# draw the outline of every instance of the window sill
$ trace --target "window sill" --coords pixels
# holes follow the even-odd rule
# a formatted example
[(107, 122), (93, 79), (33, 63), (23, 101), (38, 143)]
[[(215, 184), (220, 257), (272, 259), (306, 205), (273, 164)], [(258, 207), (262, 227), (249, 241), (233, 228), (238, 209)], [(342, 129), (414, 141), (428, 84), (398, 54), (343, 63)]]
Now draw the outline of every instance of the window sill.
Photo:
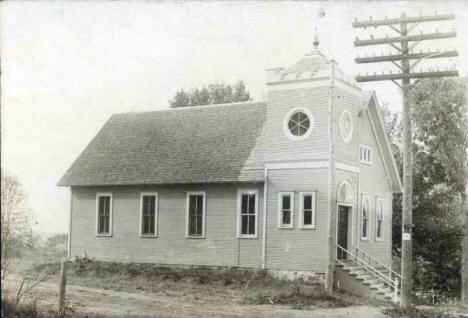
[(303, 230), (314, 230), (317, 228), (314, 226), (301, 226), (300, 229)]
[(365, 242), (369, 241), (369, 238), (367, 237), (365, 238), (361, 237), (361, 241), (365, 241)]
[(186, 236), (186, 239), (205, 239), (205, 236)]
[(140, 238), (157, 238), (157, 235), (155, 234), (142, 234), (141, 233)]
[(375, 241), (379, 242), (383, 242), (386, 241), (382, 238), (376, 238)]
[(360, 163), (365, 165), (372, 166), (373, 164), (373, 162), (370, 162), (360, 161)]
[(276, 228), (280, 229), (284, 229), (291, 230), (295, 228), (291, 225), (281, 225)]
[(112, 234), (96, 234), (96, 237), (112, 237)]
[(258, 239), (258, 236), (256, 235), (241, 235), (239, 236), (238, 234), (237, 238), (240, 239)]

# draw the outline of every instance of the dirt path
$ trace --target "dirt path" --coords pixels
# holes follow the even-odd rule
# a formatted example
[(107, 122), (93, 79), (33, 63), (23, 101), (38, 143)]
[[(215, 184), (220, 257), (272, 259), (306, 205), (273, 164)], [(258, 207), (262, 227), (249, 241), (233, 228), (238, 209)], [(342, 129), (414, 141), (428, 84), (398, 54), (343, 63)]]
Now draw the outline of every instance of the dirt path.
[[(208, 297), (201, 297), (179, 293), (156, 292), (158, 293), (140, 292), (134, 293), (101, 289), (72, 285), (67, 285), (67, 305), (74, 309), (73, 316), (89, 316), (136, 317), (238, 317), (246, 318), (263, 317), (272, 317), (337, 318), (376, 318), (385, 317), (381, 312), (381, 308), (366, 306), (355, 306), (343, 308), (300, 310), (292, 309), (288, 306), (274, 305), (257, 305), (243, 304), (239, 294), (212, 294)], [(57, 308), (57, 285), (48, 281), (38, 286), (26, 297), (25, 302), (30, 301), (37, 297), (39, 306), (51, 311)], [(19, 277), (12, 275), (3, 282), (3, 291), (11, 295), (17, 290), (20, 282)]]

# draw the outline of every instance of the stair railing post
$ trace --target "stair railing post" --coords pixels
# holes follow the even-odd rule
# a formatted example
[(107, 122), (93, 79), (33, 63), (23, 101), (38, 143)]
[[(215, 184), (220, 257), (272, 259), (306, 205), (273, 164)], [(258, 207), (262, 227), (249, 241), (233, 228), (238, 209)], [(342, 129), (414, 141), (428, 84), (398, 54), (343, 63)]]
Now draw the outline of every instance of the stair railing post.
[(398, 296), (398, 291), (399, 281), (397, 277), (394, 280), (394, 295), (396, 299)]

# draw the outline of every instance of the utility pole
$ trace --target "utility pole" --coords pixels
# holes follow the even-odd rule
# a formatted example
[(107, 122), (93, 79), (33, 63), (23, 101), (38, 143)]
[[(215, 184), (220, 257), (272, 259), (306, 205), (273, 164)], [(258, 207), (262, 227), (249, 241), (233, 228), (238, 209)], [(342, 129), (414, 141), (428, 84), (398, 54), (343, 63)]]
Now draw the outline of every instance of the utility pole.
[[(359, 21), (355, 20), (353, 24), (353, 28), (382, 27), (387, 27), (396, 32), (398, 36), (374, 39), (364, 40), (357, 38), (354, 42), (355, 47), (382, 45), (386, 44), (391, 46), (397, 54), (382, 55), (377, 57), (359, 57), (355, 59), (355, 63), (369, 63), (390, 62), (399, 68), (398, 73), (389, 72), (380, 74), (356, 76), (356, 82), (366, 82), (390, 80), (401, 88), (403, 100), (403, 112), (402, 116), (403, 132), (403, 195), (401, 272), (402, 276), (400, 305), (407, 308), (411, 303), (412, 273), (412, 181), (413, 156), (412, 149), (411, 116), (410, 104), (408, 97), (410, 89), (422, 78), (428, 78), (458, 76), (458, 72), (454, 69), (439, 71), (439, 69), (416, 72), (414, 67), (424, 60), (429, 59), (458, 56), (458, 51), (438, 51), (414, 52), (415, 48), (421, 41), (451, 38), (456, 37), (456, 33), (452, 32), (424, 34), (411, 35), (410, 33), (421, 23), (430, 22), (453, 20), (455, 16), (451, 14), (445, 15), (435, 15), (407, 17), (403, 12), (398, 18), (388, 18), (376, 20)], [(401, 84), (396, 81), (401, 80)]]

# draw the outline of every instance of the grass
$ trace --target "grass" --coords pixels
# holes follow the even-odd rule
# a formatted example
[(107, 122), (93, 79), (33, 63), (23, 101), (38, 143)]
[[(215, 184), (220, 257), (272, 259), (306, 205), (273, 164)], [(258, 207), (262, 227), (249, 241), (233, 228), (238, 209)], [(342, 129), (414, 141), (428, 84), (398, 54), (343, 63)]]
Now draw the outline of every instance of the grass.
[(420, 309), (415, 307), (402, 308), (402, 307), (395, 306), (395, 307), (385, 309), (383, 312), (386, 315), (392, 318), (401, 318), (405, 317), (418, 318), (448, 318), (453, 316), (444, 312), (444, 311), (439, 308), (424, 309)]
[(347, 307), (356, 303), (350, 301), (348, 297), (344, 297), (330, 296), (325, 293), (322, 288), (304, 288), (304, 286), (295, 285), (285, 290), (270, 290), (268, 293), (262, 292), (252, 295), (249, 300), (253, 303), (258, 304), (275, 304), (290, 305), (295, 309), (310, 309), (314, 307), (325, 308)]
[[(345, 301), (346, 297), (326, 296), (322, 285), (318, 283), (298, 281), (294, 282), (276, 279), (265, 271), (255, 271), (237, 268), (227, 268), (195, 267), (187, 268), (160, 266), (153, 264), (102, 262), (95, 261), (85, 258), (69, 263), (68, 268), (67, 280), (69, 284), (120, 291), (151, 293), (161, 292), (168, 294), (197, 295), (197, 297), (232, 294), (233, 301), (250, 304), (274, 304), (289, 305), (296, 309), (305, 309), (313, 307), (325, 308), (350, 306), (357, 303), (350, 298)], [(59, 264), (48, 263), (36, 265), (33, 271), (47, 271), (53, 274), (59, 272)]]
[(14, 300), (10, 297), (6, 295), (2, 295), (1, 304), (1, 317), (16, 317), (21, 318), (25, 317), (30, 318), (34, 318), (44, 316), (39, 313), (37, 303), (37, 299), (34, 299), (33, 301), (25, 303), (20, 303), (16, 305)]

